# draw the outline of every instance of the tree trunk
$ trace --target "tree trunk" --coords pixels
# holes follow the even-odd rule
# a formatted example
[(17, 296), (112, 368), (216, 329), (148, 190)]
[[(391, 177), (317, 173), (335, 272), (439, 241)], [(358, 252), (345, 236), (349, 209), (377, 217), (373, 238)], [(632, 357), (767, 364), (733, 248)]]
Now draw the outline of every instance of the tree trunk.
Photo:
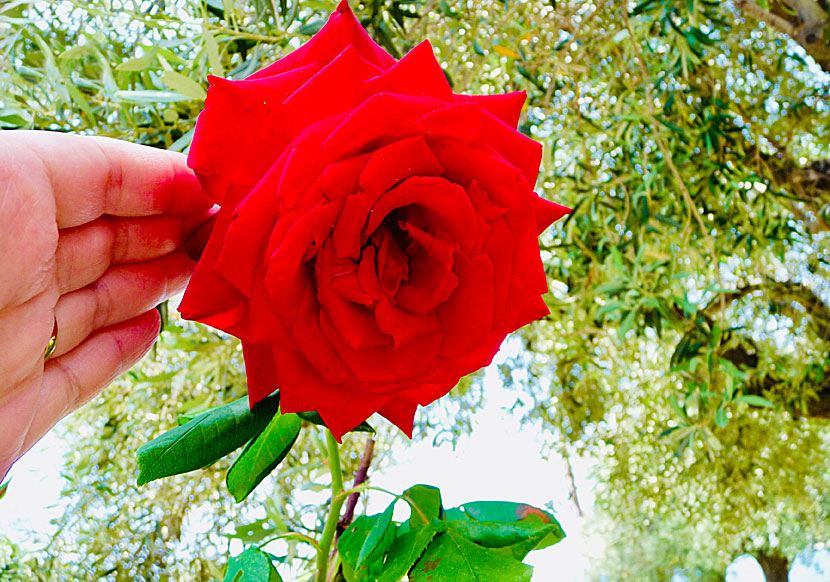
[(765, 575), (766, 582), (788, 582), (789, 576), (789, 562), (787, 558), (776, 552), (769, 554), (760, 551), (756, 557)]

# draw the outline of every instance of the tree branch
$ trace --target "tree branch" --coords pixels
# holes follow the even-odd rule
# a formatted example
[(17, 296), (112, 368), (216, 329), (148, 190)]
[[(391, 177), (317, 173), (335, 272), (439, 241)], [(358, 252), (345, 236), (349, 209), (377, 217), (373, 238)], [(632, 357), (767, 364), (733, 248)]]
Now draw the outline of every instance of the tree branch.
[[(356, 487), (367, 480), (369, 466), (371, 465), (375, 443), (374, 438), (368, 437), (366, 441), (360, 464), (355, 476), (353, 487)], [(360, 493), (355, 491), (348, 497), (345, 508), (345, 511), (337, 526), (334, 546), (335, 548), (341, 534), (350, 525), (353, 520), (356, 507)]]
[(796, 32), (796, 26), (784, 18), (777, 15), (770, 11), (763, 8), (751, 0), (735, 0), (735, 4), (740, 10), (756, 19), (769, 25), (778, 31), (791, 37), (794, 37)]
[(742, 11), (758, 20), (766, 23), (776, 30), (787, 35), (801, 46), (825, 72), (830, 72), (830, 15), (828, 11), (826, 2), (818, 0), (788, 0), (786, 4), (795, 11), (796, 15), (791, 15), (782, 11), (768, 10), (763, 8), (751, 0), (734, 0), (736, 6)]

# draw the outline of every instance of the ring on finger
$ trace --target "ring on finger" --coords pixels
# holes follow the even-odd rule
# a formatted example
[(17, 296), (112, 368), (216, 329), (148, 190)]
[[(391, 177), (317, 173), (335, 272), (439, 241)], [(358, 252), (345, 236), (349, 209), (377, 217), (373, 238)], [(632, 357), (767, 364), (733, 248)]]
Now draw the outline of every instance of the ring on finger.
[(58, 335), (58, 324), (55, 316), (52, 333), (44, 351), (44, 360), (48, 360), (50, 356), (54, 353), (57, 345)]

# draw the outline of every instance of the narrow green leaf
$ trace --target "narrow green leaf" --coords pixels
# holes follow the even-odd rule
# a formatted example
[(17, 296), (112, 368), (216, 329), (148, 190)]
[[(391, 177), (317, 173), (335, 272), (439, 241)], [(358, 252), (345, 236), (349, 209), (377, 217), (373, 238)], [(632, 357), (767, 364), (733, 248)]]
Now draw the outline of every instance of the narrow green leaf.
[(199, 83), (188, 77), (174, 71), (164, 71), (161, 77), (162, 82), (172, 89), (192, 99), (199, 100), (203, 100), (207, 97), (204, 89)]
[(462, 582), (530, 582), (532, 574), (532, 567), (528, 566), (499, 550), (484, 548), (468, 540), (451, 530), (436, 536), (426, 549), (410, 573), (409, 578), (411, 582), (439, 582), (443, 581)]
[(250, 412), (247, 397), (218, 408), (204, 412), (189, 422), (171, 430), (139, 448), (137, 453), (139, 470), (138, 485), (142, 485), (159, 478), (189, 472), (209, 465), (240, 447), (263, 429), (278, 409), (279, 397), (274, 395), (261, 402)]
[(728, 417), (724, 408), (718, 408), (715, 413), (714, 418), (716, 425), (722, 428), (726, 426), (729, 421)]
[(88, 45), (78, 45), (67, 49), (57, 56), (59, 60), (63, 60), (76, 59), (81, 58), (87, 55), (92, 53), (92, 48)]
[(765, 407), (769, 408), (773, 407), (773, 403), (765, 398), (755, 395), (743, 395), (734, 399), (734, 402), (742, 402), (754, 406)]
[(282, 579), (276, 570), (267, 554), (255, 547), (250, 547), (229, 561), (227, 570), (223, 582), (282, 582)]
[(121, 63), (115, 67), (115, 70), (119, 72), (138, 72), (143, 71), (153, 66), (156, 55), (156, 49), (154, 48), (142, 56), (129, 59)]
[(391, 526), (395, 503), (393, 501), (379, 517), (367, 534), (361, 546), (356, 563), (356, 569), (359, 569), (365, 563), (374, 561), (377, 557), (381, 557), (393, 538), (388, 535)]
[(118, 101), (142, 104), (169, 103), (188, 100), (188, 97), (177, 92), (167, 91), (145, 90), (119, 90), (114, 93), (114, 98)]
[(8, 480), (1, 484), (0, 485), (0, 500), (4, 497), (8, 490), (9, 480)]
[(345, 530), (338, 543), (338, 551), (344, 564), (349, 567), (343, 570), (348, 580), (364, 580), (373, 579), (375, 574), (383, 570), (384, 555), (396, 538), (396, 531), (397, 527), (392, 521), (395, 502), (392, 502), (383, 513), (370, 516), (362, 516), (358, 518)]
[(218, 44), (216, 39), (205, 23), (202, 28), (203, 36), (203, 40), (205, 47), (212, 74), (223, 77), (225, 76), (225, 71), (220, 56)]
[(392, 543), (389, 548), (381, 571), (377, 576), (376, 582), (399, 582), (411, 569), (437, 534), (444, 532), (447, 528), (446, 522), (435, 520), (430, 523), (398, 536)]
[(244, 500), (254, 489), (286, 456), (296, 441), (303, 423), (297, 414), (283, 414), (277, 413), (270, 421), (264, 430), (247, 445), (228, 471), (226, 483), (229, 490), (237, 502)]
[(419, 484), (409, 488), (403, 493), (402, 498), (409, 501), (412, 513), (410, 518), (408, 524), (411, 529), (428, 523), (435, 519), (443, 519), (444, 515), (440, 491), (437, 487)]

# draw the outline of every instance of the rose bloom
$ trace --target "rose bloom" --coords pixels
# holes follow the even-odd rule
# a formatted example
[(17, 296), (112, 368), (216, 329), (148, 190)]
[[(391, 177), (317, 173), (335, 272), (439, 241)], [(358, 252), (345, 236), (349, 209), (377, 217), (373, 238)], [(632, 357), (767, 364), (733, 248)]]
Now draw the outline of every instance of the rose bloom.
[(242, 81), (211, 77), (206, 105), (197, 123), (188, 161), (208, 193), (222, 208), (180, 307), (183, 316), (218, 328), (242, 339), (251, 405), (279, 389), (282, 412), (318, 411), (337, 439), (377, 411), (411, 436), (415, 409), (447, 394), (460, 378), (490, 363), (507, 334), (549, 312), (541, 296), (548, 291), (536, 236), (568, 210), (533, 193), (541, 158), (541, 145), (516, 131), (525, 93), (485, 96), (454, 95), (427, 41), (396, 61), (368, 37), (344, 0), (321, 31), (299, 49)]

